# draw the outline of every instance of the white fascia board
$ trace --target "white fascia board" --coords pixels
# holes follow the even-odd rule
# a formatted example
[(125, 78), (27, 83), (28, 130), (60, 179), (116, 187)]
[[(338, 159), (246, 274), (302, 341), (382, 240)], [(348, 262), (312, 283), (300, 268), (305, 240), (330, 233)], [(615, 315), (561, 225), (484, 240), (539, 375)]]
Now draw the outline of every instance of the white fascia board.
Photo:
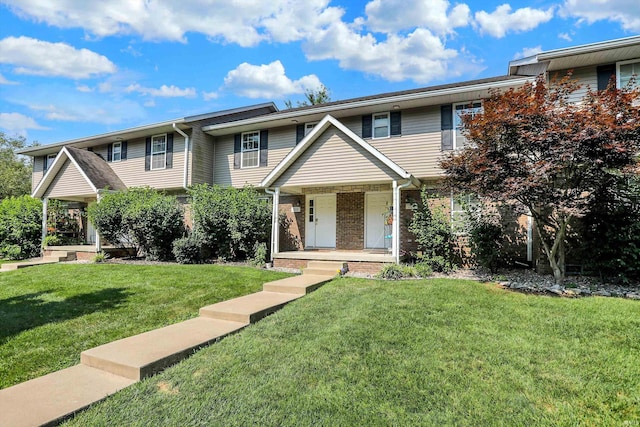
[(324, 113), (330, 114), (331, 112), (339, 110), (374, 106), (378, 104), (411, 101), (418, 99), (426, 99), (439, 96), (457, 94), (473, 91), (493, 89), (521, 85), (534, 80), (534, 78), (525, 75), (521, 78), (517, 79), (514, 78), (484, 83), (476, 85), (464, 85), (457, 87), (399, 95), (392, 95), (388, 97), (363, 100), (351, 102), (347, 102), (337, 105), (324, 106), (321, 104), (314, 108), (310, 109), (290, 111), (286, 110), (279, 113), (272, 114), (267, 117), (261, 116), (249, 119), (207, 126), (202, 128), (203, 133), (215, 130), (230, 129), (240, 126), (257, 125), (274, 120), (292, 119), (311, 114)]
[[(97, 194), (98, 190), (90, 179), (86, 175), (83, 169), (78, 164), (72, 155), (71, 156), (65, 146), (63, 147), (56, 157), (51, 165), (32, 194), (32, 197), (37, 198), (42, 198), (48, 187), (50, 186), (54, 176), (59, 172), (66, 159), (69, 159), (74, 165), (81, 175), (89, 185), (93, 191)], [(65, 160), (61, 160), (64, 155)]]
[(367, 142), (361, 138), (338, 120), (327, 114), (312, 130), (260, 183), (260, 187), (265, 188), (270, 186), (323, 132), (332, 125), (345, 134), (401, 177), (405, 179), (411, 179), (412, 175), (403, 169)]
[(594, 43), (573, 47), (563, 48), (539, 53), (538, 58), (540, 61), (545, 60), (555, 59), (560, 57), (576, 55), (595, 52), (640, 44), (640, 36), (632, 36), (630, 37)]

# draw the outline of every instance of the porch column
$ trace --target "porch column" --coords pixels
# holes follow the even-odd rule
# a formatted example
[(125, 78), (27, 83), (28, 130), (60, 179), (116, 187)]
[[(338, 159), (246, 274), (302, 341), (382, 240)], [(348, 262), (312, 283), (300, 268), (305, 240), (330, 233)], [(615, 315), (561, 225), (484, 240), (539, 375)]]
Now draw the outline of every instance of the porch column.
[(271, 260), (273, 260), (273, 256), (279, 252), (279, 206), (280, 188), (276, 186), (273, 196), (272, 221), (272, 231), (271, 254)]
[(399, 216), (398, 214), (399, 210), (398, 183), (394, 179), (392, 189), (392, 255), (397, 263), (399, 260), (399, 241), (397, 229), (398, 229)]
[(42, 250), (44, 250), (44, 245), (45, 239), (47, 235), (47, 229), (48, 207), (48, 200), (50, 200), (46, 197), (42, 199), (42, 225), (41, 246)]
[[(95, 236), (95, 244), (96, 252), (101, 252), (101, 238), (97, 228), (96, 228), (94, 224)], [(99, 191), (96, 196), (96, 202), (99, 203), (101, 198), (101, 195)]]

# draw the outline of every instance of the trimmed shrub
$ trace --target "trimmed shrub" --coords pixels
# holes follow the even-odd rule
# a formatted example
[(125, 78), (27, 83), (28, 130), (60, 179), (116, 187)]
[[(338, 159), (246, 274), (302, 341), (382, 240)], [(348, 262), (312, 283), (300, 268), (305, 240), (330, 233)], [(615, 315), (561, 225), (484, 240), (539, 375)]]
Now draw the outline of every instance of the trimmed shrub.
[(42, 201), (28, 196), (6, 198), (0, 202), (0, 250), (3, 257), (14, 260), (35, 257), (40, 254), (42, 233)]
[(183, 211), (176, 198), (147, 187), (139, 187), (104, 195), (100, 202), (90, 205), (88, 212), (89, 218), (101, 235), (111, 243), (123, 247), (133, 247), (138, 255), (150, 260), (168, 260), (173, 259), (172, 246), (173, 241), (183, 236), (185, 232)]
[(418, 262), (420, 263), (416, 263), (414, 267), (418, 277), (425, 278), (429, 277), (433, 275), (433, 270), (430, 264), (422, 262)]
[(201, 248), (202, 246), (202, 241), (192, 234), (178, 239), (173, 242), (173, 254), (177, 262), (181, 264), (194, 264), (201, 263), (203, 260)]
[(189, 193), (192, 198), (191, 206), (194, 231), (201, 236), (206, 247), (214, 258), (219, 258), (235, 260), (245, 260), (255, 256), (256, 242), (268, 244), (271, 230), (271, 203), (252, 187), (247, 187), (240, 189), (200, 184), (190, 188)]
[(500, 265), (505, 262), (505, 257), (503, 253), (503, 249), (505, 238), (502, 217), (497, 207), (482, 202), (478, 205), (465, 207), (468, 221), (467, 230), (469, 235), (471, 254), (477, 264), (482, 267), (489, 269), (491, 273), (495, 273)]
[(405, 265), (394, 264), (386, 264), (381, 271), (375, 277), (390, 280), (397, 280), (405, 278), (416, 277), (417, 273), (416, 269), (413, 266)]
[(418, 209), (414, 213), (408, 229), (415, 237), (419, 252), (414, 255), (418, 261), (430, 265), (433, 271), (442, 272), (448, 272), (454, 269), (457, 263), (456, 254), (454, 249), (455, 245), (455, 236), (451, 228), (450, 222), (443, 208), (439, 207), (432, 210), (430, 206), (430, 201), (438, 196), (430, 194), (426, 187), (423, 187), (421, 194), (421, 203)]
[(253, 265), (263, 267), (267, 260), (268, 252), (266, 243), (262, 242), (256, 242), (254, 246), (253, 255), (251, 262)]

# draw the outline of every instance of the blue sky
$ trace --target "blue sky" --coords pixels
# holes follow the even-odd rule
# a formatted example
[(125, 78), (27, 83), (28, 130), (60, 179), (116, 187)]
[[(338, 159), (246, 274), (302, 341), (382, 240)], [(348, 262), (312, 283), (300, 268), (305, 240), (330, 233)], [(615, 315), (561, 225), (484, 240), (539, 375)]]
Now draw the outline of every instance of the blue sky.
[(325, 84), (334, 100), (506, 74), (508, 61), (538, 52), (640, 34), (640, 7), (636, 0), (483, 1), (451, 2), (444, 0), (268, 0), (107, 0), (0, 0), (0, 131), (46, 144), (187, 116), (271, 101), (283, 109), (285, 100), (303, 101), (305, 91)]

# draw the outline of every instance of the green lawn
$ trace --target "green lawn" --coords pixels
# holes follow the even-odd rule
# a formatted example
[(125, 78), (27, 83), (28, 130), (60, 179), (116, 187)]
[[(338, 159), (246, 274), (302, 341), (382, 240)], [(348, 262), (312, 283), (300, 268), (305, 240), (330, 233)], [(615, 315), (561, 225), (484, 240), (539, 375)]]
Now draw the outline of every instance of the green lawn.
[(451, 280), (389, 282), (342, 278), (336, 280), (264, 320), (201, 351), (167, 371), (120, 392), (69, 421), (70, 425), (86, 426), (210, 425), (231, 426), (264, 425), (367, 425), (638, 425), (640, 421), (640, 302), (608, 298), (565, 299), (512, 293), (489, 285)]
[(200, 307), (260, 290), (262, 283), (289, 275), (250, 268), (209, 265), (178, 266), (174, 265), (75, 264), (38, 266), (0, 274), (0, 389), (79, 363), (80, 351), (196, 316)]

